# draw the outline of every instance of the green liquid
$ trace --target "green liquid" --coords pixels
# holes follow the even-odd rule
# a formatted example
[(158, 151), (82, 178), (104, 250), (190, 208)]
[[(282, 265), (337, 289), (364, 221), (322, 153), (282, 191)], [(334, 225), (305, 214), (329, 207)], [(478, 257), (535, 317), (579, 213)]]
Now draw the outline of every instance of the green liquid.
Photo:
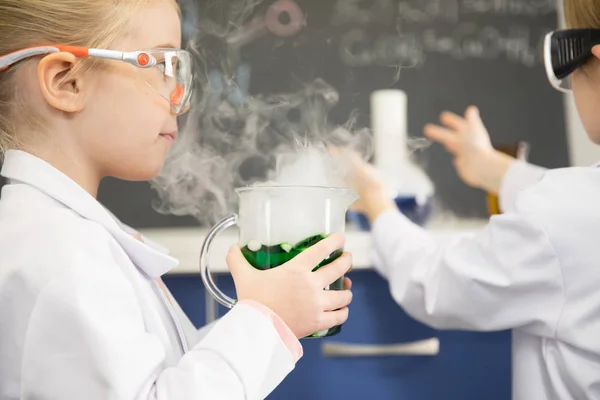
[[(253, 251), (249, 249), (247, 245), (242, 248), (242, 252), (248, 262), (254, 267), (260, 270), (266, 270), (275, 268), (289, 261), (302, 252), (327, 237), (323, 235), (317, 235), (306, 239), (294, 245), (283, 243), (278, 245), (268, 246), (261, 246), (258, 251)], [(338, 325), (327, 330), (315, 333), (309, 336), (309, 338), (317, 338), (333, 336), (341, 332), (343, 325)], [(344, 249), (339, 249), (331, 254), (312, 271), (315, 271), (322, 267), (331, 263), (342, 255)], [(343, 276), (329, 286), (327, 290), (344, 290)]]

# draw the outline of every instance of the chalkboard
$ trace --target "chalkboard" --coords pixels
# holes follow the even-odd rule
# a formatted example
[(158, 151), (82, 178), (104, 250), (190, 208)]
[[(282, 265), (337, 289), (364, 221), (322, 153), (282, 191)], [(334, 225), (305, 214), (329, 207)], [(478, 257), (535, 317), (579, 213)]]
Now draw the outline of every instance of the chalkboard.
[[(369, 127), (369, 96), (372, 91), (387, 88), (403, 89), (408, 95), (408, 124), (410, 136), (421, 137), (424, 124), (438, 121), (439, 113), (447, 109), (461, 114), (470, 103), (479, 106), (494, 143), (503, 145), (525, 140), (531, 144), (530, 162), (550, 168), (569, 166), (562, 96), (549, 87), (545, 76), (541, 51), (544, 34), (557, 27), (556, 1), (549, 0), (296, 0), (306, 22), (300, 32), (288, 38), (267, 33), (240, 48), (233, 66), (246, 65), (248, 82), (238, 82), (236, 88), (247, 90), (241, 95), (260, 96), (277, 93), (297, 93), (318, 79), (336, 89), (339, 96), (326, 117), (331, 124), (343, 124), (353, 117), (357, 127)], [(99, 199), (122, 220), (137, 227), (198, 225), (196, 218), (162, 215), (154, 210), (152, 202), (156, 195), (147, 183), (127, 183), (108, 178), (102, 183)], [(451, 158), (440, 146), (435, 145), (415, 155), (434, 182), (438, 204), (459, 216), (477, 217), (487, 215), (484, 194), (461, 183), (452, 167)], [(244, 2), (196, 1), (182, 2), (184, 21), (184, 40), (200, 37), (195, 46), (206, 44), (206, 49), (217, 48), (206, 33), (201, 33), (204, 27), (227, 26), (227, 18), (234, 4), (244, 10), (247, 21), (235, 21), (244, 24), (267, 13), (272, 1), (261, 2), (248, 0)], [(212, 68), (232, 68), (232, 63), (223, 63), (224, 51), (204, 51), (205, 63)], [(287, 114), (290, 119), (301, 121), (301, 116)]]

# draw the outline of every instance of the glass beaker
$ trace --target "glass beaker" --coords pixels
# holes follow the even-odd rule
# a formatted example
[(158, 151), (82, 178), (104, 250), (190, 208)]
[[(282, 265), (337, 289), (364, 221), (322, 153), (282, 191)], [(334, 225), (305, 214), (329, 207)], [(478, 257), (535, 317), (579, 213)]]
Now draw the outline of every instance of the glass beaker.
[[(255, 268), (265, 270), (278, 267), (321, 240), (334, 233), (344, 233), (346, 210), (358, 197), (353, 191), (344, 188), (309, 186), (254, 186), (235, 190), (239, 196), (239, 213), (228, 216), (215, 225), (206, 237), (201, 250), (200, 265), (202, 280), (209, 293), (220, 303), (231, 309), (237, 302), (223, 293), (216, 285), (210, 272), (209, 255), (211, 244), (217, 234), (231, 226), (238, 225), (239, 231), (238, 242), (247, 261)], [(315, 333), (309, 337), (323, 337), (335, 335), (341, 331), (341, 325)], [(315, 266), (315, 270), (334, 261), (342, 254), (343, 248), (333, 253), (319, 265)], [(324, 290), (343, 290), (343, 276)]]

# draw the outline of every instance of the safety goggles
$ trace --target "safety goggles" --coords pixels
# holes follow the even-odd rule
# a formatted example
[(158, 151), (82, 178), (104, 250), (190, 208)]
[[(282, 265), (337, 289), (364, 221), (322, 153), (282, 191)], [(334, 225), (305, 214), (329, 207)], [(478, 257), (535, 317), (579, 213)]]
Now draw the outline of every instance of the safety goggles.
[(571, 74), (578, 68), (582, 66), (593, 56), (592, 52), (592, 48), (596, 45), (600, 44), (600, 30), (596, 29), (572, 29), (568, 30), (560, 30), (552, 32), (546, 35), (544, 46), (544, 59), (547, 76), (552, 86), (558, 90), (564, 92), (569, 92), (571, 89)]
[(192, 87), (192, 69), (190, 53), (184, 50), (174, 49), (154, 49), (129, 52), (57, 45), (30, 47), (0, 57), (0, 72), (6, 70), (12, 65), (26, 58), (60, 52), (67, 52), (79, 57), (91, 57), (104, 59), (124, 61), (139, 68), (144, 69), (143, 78), (144, 82), (170, 103), (178, 116), (184, 113), (189, 109)]

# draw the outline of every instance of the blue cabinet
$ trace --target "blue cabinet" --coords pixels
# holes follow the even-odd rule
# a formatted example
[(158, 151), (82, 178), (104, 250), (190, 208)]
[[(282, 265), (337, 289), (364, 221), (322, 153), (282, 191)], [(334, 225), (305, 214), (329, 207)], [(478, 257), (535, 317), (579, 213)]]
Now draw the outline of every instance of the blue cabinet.
[[(350, 275), (353, 281), (354, 298), (350, 310), (350, 318), (339, 335), (326, 339), (312, 339), (303, 341), (304, 356), (295, 369), (282, 384), (269, 396), (269, 400), (367, 399), (371, 400), (404, 399), (416, 400), (427, 399), (462, 399), (509, 400), (511, 380), (510, 373), (510, 332), (480, 333), (453, 331), (436, 331), (415, 321), (404, 313), (394, 302), (389, 293), (387, 283), (372, 271), (353, 271)], [(392, 344), (435, 337), (440, 339), (440, 353), (436, 356), (350, 357), (329, 358), (322, 355), (321, 346), (324, 340), (360, 344)], [(203, 325), (205, 321), (205, 294), (200, 278), (191, 276), (169, 276), (165, 281), (181, 305), (196, 325)], [(218, 278), (218, 285), (228, 294), (233, 294), (233, 285), (229, 276)]]

